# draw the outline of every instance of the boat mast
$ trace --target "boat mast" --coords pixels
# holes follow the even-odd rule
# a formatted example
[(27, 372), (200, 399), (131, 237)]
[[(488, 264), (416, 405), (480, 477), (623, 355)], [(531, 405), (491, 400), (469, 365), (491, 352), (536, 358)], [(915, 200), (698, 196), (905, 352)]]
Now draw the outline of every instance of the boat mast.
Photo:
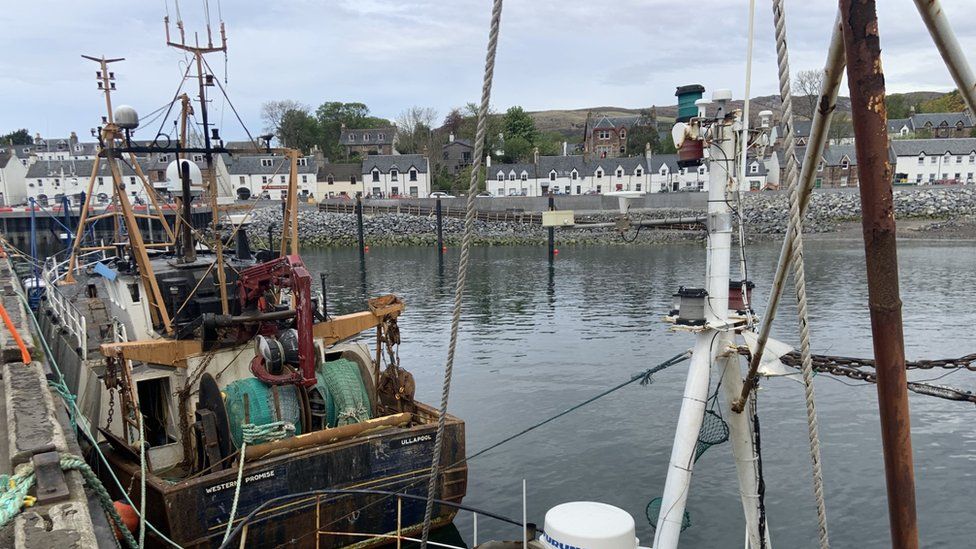
[(706, 270), (705, 326), (698, 332), (687, 377), (653, 544), (654, 549), (674, 549), (678, 546), (691, 479), (699, 433), (702, 425), (708, 394), (710, 368), (718, 356), (726, 351), (733, 342), (728, 316), (728, 305), (732, 226), (731, 208), (727, 199), (730, 185), (735, 185), (735, 131), (733, 127), (740, 115), (738, 111), (728, 112), (732, 93), (728, 90), (717, 90), (712, 94), (718, 108), (714, 116), (705, 117), (701, 111), (698, 116), (711, 123), (704, 138), (710, 145), (707, 221), (708, 235)]
[[(223, 315), (229, 313), (226, 283), (226, 275), (223, 257), (223, 244), (221, 236), (215, 232), (219, 223), (219, 214), (217, 196), (218, 189), (212, 148), (207, 105), (206, 87), (212, 84), (214, 76), (203, 71), (205, 63), (203, 58), (204, 54), (223, 52), (227, 52), (227, 40), (223, 21), (220, 22), (220, 46), (215, 46), (212, 39), (212, 32), (209, 22), (206, 26), (207, 36), (207, 46), (200, 46), (199, 39), (195, 34), (195, 45), (187, 45), (182, 19), (176, 23), (180, 33), (180, 42), (175, 42), (170, 39), (169, 24), (169, 16), (164, 18), (166, 30), (166, 42), (168, 46), (193, 54), (196, 64), (201, 120), (202, 121), (206, 168), (204, 172), (205, 185), (210, 195), (210, 203), (212, 214), (212, 224), (215, 231), (213, 248), (216, 256), (216, 270)], [(184, 196), (184, 210), (189, 213), (189, 196)], [(187, 232), (191, 232), (191, 217), (186, 217)], [(184, 174), (181, 163), (181, 179), (189, 179)], [(187, 186), (184, 181), (184, 195)]]

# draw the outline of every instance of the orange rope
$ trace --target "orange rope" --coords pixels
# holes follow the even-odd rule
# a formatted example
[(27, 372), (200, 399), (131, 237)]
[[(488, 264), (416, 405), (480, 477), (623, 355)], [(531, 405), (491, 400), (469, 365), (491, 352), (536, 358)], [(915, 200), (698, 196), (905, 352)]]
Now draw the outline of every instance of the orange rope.
[(15, 327), (6, 310), (2, 303), (0, 303), (0, 316), (2, 316), (3, 321), (7, 328), (11, 333), (21, 352), (22, 361), (25, 365), (31, 363), (31, 357), (29, 352), (19, 333)]

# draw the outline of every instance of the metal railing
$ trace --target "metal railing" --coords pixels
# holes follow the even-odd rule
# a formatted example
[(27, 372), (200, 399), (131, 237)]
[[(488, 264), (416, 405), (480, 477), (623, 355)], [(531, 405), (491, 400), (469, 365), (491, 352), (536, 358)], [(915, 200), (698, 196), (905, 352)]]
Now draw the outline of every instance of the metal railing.
[[(78, 343), (82, 360), (87, 360), (88, 349), (87, 319), (64, 294), (59, 288), (58, 284), (63, 276), (62, 267), (68, 265), (68, 259), (58, 263), (53, 256), (45, 261), (42, 276), (45, 286), (44, 294), (51, 311), (63, 325), (69, 334), (75, 337)], [(99, 260), (104, 259), (104, 251), (87, 253), (79, 257), (79, 264), (82, 264), (81, 259), (87, 256), (96, 256)], [(91, 260), (88, 264), (95, 262)]]
[[(477, 210), (475, 214), (477, 220), (489, 222), (507, 222), (542, 225), (542, 214), (518, 211), (497, 211)], [(363, 213), (369, 215), (394, 213), (412, 215), (423, 217), (433, 217), (435, 213), (435, 207), (412, 205), (382, 206), (363, 203)], [(319, 203), (319, 210), (332, 213), (355, 213), (355, 202), (342, 203), (324, 202)], [(442, 208), (443, 217), (465, 218), (465, 208), (461, 207), (452, 208), (445, 204)]]

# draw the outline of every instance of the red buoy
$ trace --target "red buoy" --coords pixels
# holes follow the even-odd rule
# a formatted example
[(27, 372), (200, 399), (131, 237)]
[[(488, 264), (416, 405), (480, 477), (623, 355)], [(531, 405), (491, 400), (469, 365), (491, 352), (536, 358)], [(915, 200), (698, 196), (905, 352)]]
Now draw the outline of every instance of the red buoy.
[(559, 254), (559, 250), (558, 249), (554, 249), (553, 253), (555, 254), (553, 255), (557, 255)]
[[(139, 522), (139, 518), (134, 508), (127, 503), (120, 500), (112, 502), (123, 523), (129, 531), (132, 535), (138, 531)], [(122, 534), (113, 523), (116, 538), (120, 540), (122, 539)]]
[(447, 247), (445, 246), (443, 246), (442, 248), (443, 249), (441, 250), (446, 252), (447, 251)]
[(368, 245), (364, 246), (364, 252), (369, 252), (369, 246)]

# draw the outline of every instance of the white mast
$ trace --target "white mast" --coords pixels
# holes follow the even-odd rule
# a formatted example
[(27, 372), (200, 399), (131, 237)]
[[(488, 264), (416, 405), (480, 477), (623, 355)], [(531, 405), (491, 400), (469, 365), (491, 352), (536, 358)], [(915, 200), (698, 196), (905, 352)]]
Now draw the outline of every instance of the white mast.
[(706, 326), (698, 333), (688, 373), (654, 540), (654, 549), (675, 549), (678, 545), (691, 479), (698, 436), (702, 423), (708, 394), (710, 367), (719, 352), (727, 348), (732, 341), (732, 334), (727, 328), (732, 219), (727, 193), (730, 185), (734, 184), (735, 162), (735, 144), (733, 124), (738, 114), (728, 112), (731, 90), (717, 90), (712, 94), (718, 110), (705, 136), (709, 144), (708, 237), (706, 271), (706, 289), (708, 293), (705, 306)]

